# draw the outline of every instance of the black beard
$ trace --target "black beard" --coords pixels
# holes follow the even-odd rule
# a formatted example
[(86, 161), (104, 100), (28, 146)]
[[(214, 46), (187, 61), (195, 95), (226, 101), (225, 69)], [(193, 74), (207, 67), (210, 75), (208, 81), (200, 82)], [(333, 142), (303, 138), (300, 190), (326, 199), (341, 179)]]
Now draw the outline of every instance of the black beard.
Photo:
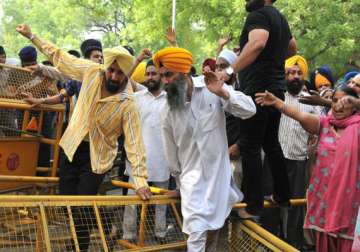
[(120, 84), (117, 82), (110, 80), (105, 80), (105, 87), (108, 92), (112, 94), (114, 94), (118, 92), (120, 88)]
[(179, 110), (185, 108), (186, 98), (186, 80), (184, 76), (181, 76), (178, 80), (173, 83), (165, 85), (165, 89), (167, 93), (167, 100), (170, 107), (170, 110)]
[(150, 80), (143, 83), (146, 87), (147, 87), (150, 92), (154, 92), (159, 90), (161, 87), (161, 83), (157, 81)]
[(261, 8), (264, 7), (265, 3), (265, 1), (263, 0), (250, 0), (246, 2), (246, 4), (245, 8), (247, 12), (251, 12)]
[(292, 95), (296, 96), (297, 95), (302, 91), (304, 84), (304, 82), (300, 80), (296, 79), (292, 81), (287, 81), (286, 84), (286, 88), (288, 92)]

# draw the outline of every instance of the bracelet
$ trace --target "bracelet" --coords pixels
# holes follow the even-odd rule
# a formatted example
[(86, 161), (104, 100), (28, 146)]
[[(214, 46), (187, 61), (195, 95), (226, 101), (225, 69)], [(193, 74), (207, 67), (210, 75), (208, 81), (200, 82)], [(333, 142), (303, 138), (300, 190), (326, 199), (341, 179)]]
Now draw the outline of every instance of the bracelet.
[(284, 113), (286, 108), (286, 104), (284, 101), (283, 106), (278, 110), (282, 113)]

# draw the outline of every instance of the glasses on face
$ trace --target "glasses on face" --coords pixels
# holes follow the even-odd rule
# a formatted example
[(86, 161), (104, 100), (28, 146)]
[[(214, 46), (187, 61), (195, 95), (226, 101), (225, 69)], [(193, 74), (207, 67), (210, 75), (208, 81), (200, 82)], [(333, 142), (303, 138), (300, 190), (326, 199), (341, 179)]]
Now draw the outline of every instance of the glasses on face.
[(216, 64), (215, 69), (218, 70), (223, 70), (227, 68), (228, 66), (229, 68), (229, 64), (221, 63), (223, 64)]
[(149, 76), (147, 77), (152, 76), (156, 76), (157, 74), (157, 72), (147, 72), (146, 71), (145, 76)]
[(174, 72), (166, 71), (168, 72), (160, 73), (160, 78), (172, 78), (170, 77), (174, 76), (175, 73)]

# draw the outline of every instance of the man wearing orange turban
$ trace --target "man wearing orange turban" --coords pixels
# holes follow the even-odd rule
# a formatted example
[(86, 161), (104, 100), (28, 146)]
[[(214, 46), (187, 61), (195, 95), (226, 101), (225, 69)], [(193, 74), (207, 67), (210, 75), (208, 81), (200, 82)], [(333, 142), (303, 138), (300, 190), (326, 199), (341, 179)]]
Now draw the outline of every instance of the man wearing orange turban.
[(182, 200), (183, 232), (189, 235), (187, 242), (187, 251), (205, 251), (205, 247), (210, 251), (216, 251), (217, 231), (222, 227), (234, 204), (242, 199), (242, 194), (234, 184), (231, 177), (231, 167), (228, 153), (224, 110), (243, 119), (248, 118), (255, 114), (255, 106), (251, 98), (227, 85), (213, 72), (208, 73), (204, 76), (194, 77), (189, 76), (190, 69), (193, 62), (191, 53), (185, 49), (179, 48), (166, 48), (156, 53), (153, 58), (154, 63), (159, 69), (161, 80), (167, 92), (167, 103), (161, 113), (163, 117), (162, 126), (162, 131), (165, 154), (171, 173), (178, 178), (178, 190), (172, 193), (181, 195)]

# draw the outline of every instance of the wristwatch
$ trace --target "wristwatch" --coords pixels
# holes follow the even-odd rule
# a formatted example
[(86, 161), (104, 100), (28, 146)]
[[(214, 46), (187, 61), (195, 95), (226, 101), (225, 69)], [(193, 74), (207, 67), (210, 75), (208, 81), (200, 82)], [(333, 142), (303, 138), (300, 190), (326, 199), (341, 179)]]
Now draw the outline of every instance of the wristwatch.
[(226, 68), (225, 71), (228, 76), (231, 76), (234, 72), (234, 70), (232, 66), (230, 66)]

